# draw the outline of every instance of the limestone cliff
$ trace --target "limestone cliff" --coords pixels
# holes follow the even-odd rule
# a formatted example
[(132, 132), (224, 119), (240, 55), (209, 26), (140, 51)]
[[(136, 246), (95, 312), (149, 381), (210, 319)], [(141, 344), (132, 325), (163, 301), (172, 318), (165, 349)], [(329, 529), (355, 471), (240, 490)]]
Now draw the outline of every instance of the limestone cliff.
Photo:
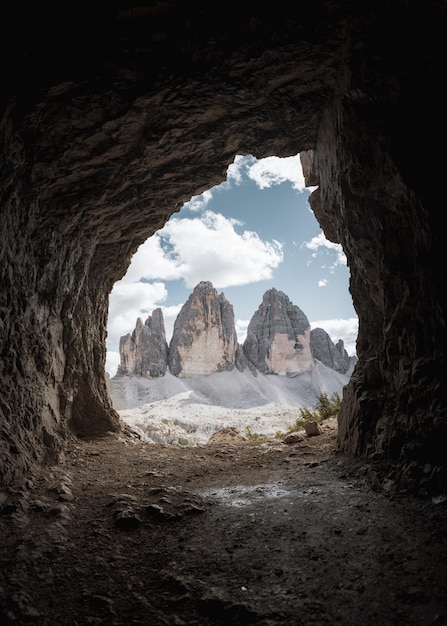
[(265, 292), (262, 303), (251, 319), (247, 332), (247, 336), (243, 344), (243, 350), (248, 360), (262, 373), (273, 373), (290, 375), (300, 373), (312, 368), (314, 364), (310, 346), (310, 325), (306, 316), (298, 306), (294, 305), (284, 293), (273, 288)]
[(218, 295), (212, 284), (206, 281), (202, 281), (196, 286), (188, 300), (182, 308), (175, 322), (173, 334), (169, 347), (168, 363), (171, 373), (179, 377), (189, 377), (200, 376), (233, 369), (235, 364), (237, 348), (237, 337), (235, 328), (233, 307), (222, 293)]
[(341, 339), (335, 345), (326, 331), (320, 327), (311, 331), (306, 315), (282, 292), (272, 288), (264, 294), (263, 303), (252, 318), (248, 329), (247, 338), (242, 347), (237, 341), (234, 320), (233, 308), (223, 294), (218, 295), (211, 282), (201, 282), (196, 287), (175, 322), (174, 332), (169, 349), (167, 345), (162, 311), (158, 307), (144, 324), (138, 317), (133, 333), (120, 337), (120, 363), (117, 375), (134, 375), (152, 378), (163, 376), (167, 370), (179, 377), (192, 377), (217, 373), (235, 367), (241, 372), (248, 368), (255, 376), (258, 371), (269, 374), (290, 375), (301, 373), (313, 368), (315, 358), (339, 373), (350, 375), (357, 359), (348, 355)]
[(148, 317), (144, 324), (140, 318), (137, 319), (136, 327), (132, 333), (121, 337), (119, 349), (120, 355), (120, 364), (118, 370), (118, 374), (131, 374), (144, 376), (150, 378), (156, 378), (165, 374), (167, 367), (167, 358), (168, 350), (162, 310), (158, 308), (153, 311), (152, 315)]
[(350, 357), (344, 347), (344, 342), (340, 339), (335, 345), (327, 332), (321, 328), (316, 328), (311, 330), (310, 337), (310, 346), (313, 357), (329, 367), (345, 375), (353, 366), (357, 358), (355, 357)]

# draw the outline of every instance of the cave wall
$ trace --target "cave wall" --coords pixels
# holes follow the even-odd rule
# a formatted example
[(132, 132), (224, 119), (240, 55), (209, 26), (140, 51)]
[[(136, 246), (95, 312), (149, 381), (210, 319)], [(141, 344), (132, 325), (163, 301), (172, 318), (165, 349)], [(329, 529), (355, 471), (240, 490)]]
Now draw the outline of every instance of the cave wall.
[(351, 294), (359, 318), (358, 365), (344, 396), (338, 443), (340, 451), (440, 466), (446, 443), (446, 398), (441, 376), (446, 364), (445, 318), (438, 196), (426, 180), (432, 180), (437, 167), (433, 160), (443, 107), (438, 75), (442, 73), (444, 13), (435, 2), (317, 2), (295, 7), (277, 5), (275, 13), (261, 2), (238, 8), (237, 16), (225, 6), (176, 0), (162, 3), (114, 3), (87, 9), (40, 5), (25, 16), (8, 2), (4, 19), (10, 28), (1, 45), (5, 48), (1, 113), (0, 350), (0, 469), (4, 482), (23, 474), (36, 462), (57, 462), (71, 433), (83, 436), (121, 428), (110, 402), (104, 378), (105, 344), (108, 298), (114, 282), (124, 275), (134, 251), (191, 197), (223, 181), (235, 154), (288, 156), (306, 151), (308, 177), (319, 182), (310, 203), (328, 238), (343, 244), (351, 271)]

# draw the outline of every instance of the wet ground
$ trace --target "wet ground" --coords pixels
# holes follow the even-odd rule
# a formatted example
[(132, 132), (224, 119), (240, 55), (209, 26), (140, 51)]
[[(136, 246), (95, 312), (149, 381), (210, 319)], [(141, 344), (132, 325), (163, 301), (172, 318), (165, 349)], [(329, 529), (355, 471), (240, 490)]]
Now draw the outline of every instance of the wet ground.
[(335, 429), (327, 425), (323, 435), (292, 444), (272, 441), (236, 445), (226, 443), (184, 448), (145, 444), (133, 438), (112, 435), (94, 440), (72, 442), (64, 465), (41, 471), (25, 484), (0, 494), (1, 568), (0, 580), (2, 624), (32, 624), (50, 626), (100, 625), (123, 626), (258, 624), (262, 626), (340, 624), (344, 626), (419, 626), (447, 624), (447, 507), (444, 499), (417, 498), (397, 491), (389, 480), (372, 489), (369, 464), (335, 455)]

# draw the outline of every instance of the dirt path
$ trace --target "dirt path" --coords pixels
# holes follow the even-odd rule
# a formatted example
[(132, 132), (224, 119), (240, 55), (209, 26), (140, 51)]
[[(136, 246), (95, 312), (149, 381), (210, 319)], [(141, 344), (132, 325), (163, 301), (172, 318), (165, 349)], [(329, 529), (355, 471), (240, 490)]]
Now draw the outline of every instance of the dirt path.
[(273, 625), (418, 626), (447, 624), (447, 503), (409, 497), (404, 494), (372, 490), (365, 478), (368, 466), (334, 455), (335, 430), (328, 425), (323, 435), (290, 445), (275, 441), (234, 445), (227, 443), (198, 447), (179, 448), (149, 445), (122, 435), (72, 443), (64, 465), (42, 472), (23, 487), (0, 493), (1, 570), (0, 581), (2, 624), (32, 624), (50, 626), (79, 626), (90, 625), (130, 626), (246, 624)]

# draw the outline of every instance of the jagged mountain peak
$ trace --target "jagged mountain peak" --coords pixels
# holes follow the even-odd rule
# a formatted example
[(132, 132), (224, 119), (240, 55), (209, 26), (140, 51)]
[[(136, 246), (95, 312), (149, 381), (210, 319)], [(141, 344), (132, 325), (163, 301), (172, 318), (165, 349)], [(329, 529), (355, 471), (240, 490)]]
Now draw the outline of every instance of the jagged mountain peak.
[(210, 281), (200, 281), (193, 290), (176, 318), (172, 337), (168, 348), (166, 340), (162, 310), (157, 307), (144, 323), (138, 317), (135, 330), (120, 340), (120, 364), (118, 374), (142, 375), (148, 377), (160, 377), (167, 371), (180, 378), (190, 378), (232, 370), (235, 366), (240, 372), (248, 368), (254, 373), (294, 376), (315, 367), (315, 359), (343, 374), (352, 368), (352, 358), (347, 355), (341, 340), (335, 346), (324, 329), (311, 330), (308, 319), (302, 310), (290, 300), (285, 293), (273, 287), (264, 292), (262, 302), (252, 317), (247, 330), (247, 336), (242, 346), (238, 344), (233, 307), (223, 292), (219, 294)]

